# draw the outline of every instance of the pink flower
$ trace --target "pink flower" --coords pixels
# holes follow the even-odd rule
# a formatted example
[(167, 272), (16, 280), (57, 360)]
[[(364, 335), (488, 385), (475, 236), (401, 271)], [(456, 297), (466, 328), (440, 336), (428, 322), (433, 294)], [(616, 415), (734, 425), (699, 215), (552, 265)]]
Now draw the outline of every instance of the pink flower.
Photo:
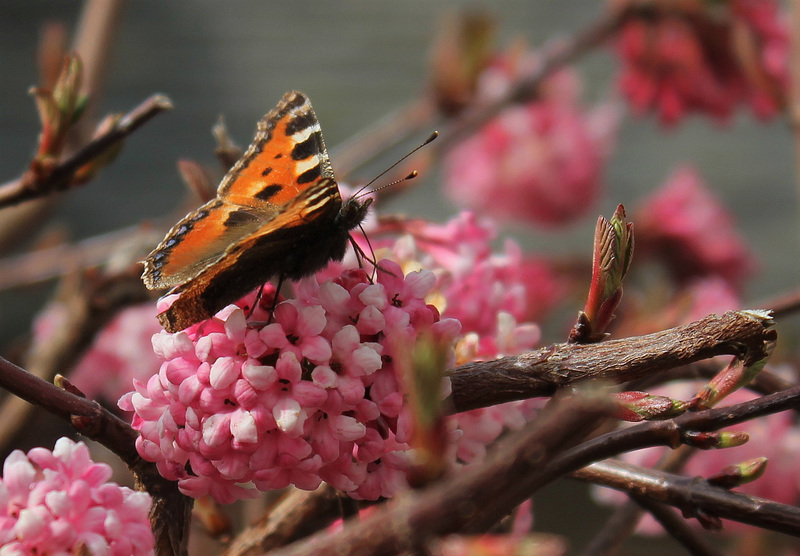
[[(438, 312), (423, 300), (436, 281), (428, 270), (406, 274), (392, 261), (381, 261), (376, 283), (370, 283), (363, 269), (347, 270), (334, 280), (321, 283), (312, 278), (297, 284), (297, 297), (285, 300), (275, 309), (273, 322), (266, 324), (274, 290), (269, 284), (248, 325), (241, 308), (231, 305), (212, 318), (175, 335), (162, 332), (152, 338), (155, 350), (164, 360), (158, 373), (119, 401), (122, 408), (135, 411), (133, 426), (142, 433), (136, 444), (141, 456), (156, 462), (162, 475), (178, 482), (183, 493), (195, 497), (209, 494), (222, 504), (292, 484), (303, 489), (316, 489), (322, 480), (354, 497), (371, 499), (392, 495), (404, 480), (408, 434), (406, 430), (407, 412), (392, 360), (392, 339), (396, 334), (412, 338), (427, 328), (452, 342), (459, 327), (450, 320), (439, 320)], [(240, 305), (253, 302), (251, 293)]]
[(637, 254), (647, 253), (664, 261), (675, 278), (682, 282), (697, 277), (718, 276), (734, 287), (739, 287), (754, 265), (754, 259), (742, 239), (734, 228), (731, 217), (707, 188), (693, 169), (687, 166), (675, 171), (661, 188), (642, 203), (637, 212), (636, 225)]
[[(495, 217), (548, 226), (564, 224), (584, 215), (594, 204), (600, 190), (602, 170), (618, 123), (617, 110), (610, 105), (601, 106), (585, 114), (578, 105), (576, 81), (572, 74), (563, 72), (550, 79), (536, 100), (523, 105), (512, 106), (452, 150), (445, 159), (446, 189), (452, 200), (460, 205)], [(498, 64), (487, 72), (483, 79), (484, 99), (495, 96), (497, 90), (507, 88), (516, 74), (525, 73), (525, 69), (511, 68)], [(525, 60), (523, 65), (532, 66), (537, 62)]]
[(409, 268), (429, 267), (437, 276), (436, 284), (429, 297), (444, 316), (459, 319), (463, 332), (475, 332), (484, 336), (497, 335), (498, 316), (501, 312), (510, 314), (516, 321), (524, 321), (545, 314), (561, 296), (562, 291), (553, 272), (544, 261), (525, 257), (520, 247), (511, 240), (505, 240), (503, 252), (493, 252), (492, 243), (496, 237), (496, 229), (490, 219), (478, 219), (472, 212), (464, 212), (442, 225), (417, 220), (406, 222), (403, 230), (408, 234), (388, 246), (392, 258)]
[(106, 464), (93, 462), (85, 444), (61, 437), (52, 452), (43, 448), (34, 448), (26, 455), (18, 450), (13, 451), (5, 461), (0, 486), (0, 505), (4, 509), (0, 515), (0, 552), (5, 554), (76, 554), (85, 552), (93, 554), (110, 554), (122, 556), (154, 554), (154, 540), (148, 517), (151, 500), (147, 493), (135, 491), (108, 481), (112, 469)]
[[(767, 118), (782, 110), (788, 85), (788, 61), (789, 39), (787, 30), (779, 18), (777, 3), (771, 0), (733, 0), (717, 5), (695, 0), (676, 4), (649, 2), (646, 15), (627, 17), (618, 35), (616, 50), (621, 62), (619, 86), (636, 113), (656, 112), (663, 124), (673, 124), (692, 111), (706, 113), (720, 120), (726, 119), (738, 103), (748, 103), (759, 118)], [(628, 1), (617, 2), (627, 6)]]
[[(156, 308), (150, 302), (121, 310), (95, 338), (92, 344), (69, 375), (69, 380), (89, 398), (103, 398), (107, 400), (115, 400), (130, 390), (133, 379), (144, 381), (156, 372), (161, 362), (151, 349), (150, 337), (162, 329), (156, 319)], [(48, 342), (65, 324), (67, 307), (60, 303), (56, 302), (49, 305), (42, 313), (38, 315), (34, 324), (34, 333), (37, 342)]]

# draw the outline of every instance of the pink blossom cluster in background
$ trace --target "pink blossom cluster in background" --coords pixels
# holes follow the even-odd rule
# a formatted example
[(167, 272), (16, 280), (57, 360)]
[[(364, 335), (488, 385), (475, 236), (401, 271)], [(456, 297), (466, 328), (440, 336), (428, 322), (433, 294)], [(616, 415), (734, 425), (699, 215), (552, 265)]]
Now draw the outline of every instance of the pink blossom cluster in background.
[[(544, 226), (563, 225), (583, 216), (593, 208), (601, 190), (603, 168), (613, 144), (620, 115), (617, 106), (611, 103), (601, 104), (589, 111), (584, 111), (579, 102), (579, 84), (575, 74), (565, 70), (551, 77), (533, 101), (509, 107), (475, 133), (458, 144), (449, 152), (444, 161), (446, 193), (456, 204), (501, 219), (509, 219)], [(478, 84), (478, 101), (489, 102), (508, 89), (519, 75), (529, 71), (537, 64), (536, 58), (529, 55), (513, 57), (505, 55), (485, 71)]]
[(26, 454), (16, 449), (5, 459), (0, 487), (0, 541), (2, 554), (77, 554), (86, 552), (95, 555), (105, 554), (121, 556), (154, 554), (154, 540), (148, 517), (152, 498), (146, 493), (134, 491), (109, 481), (112, 472), (108, 464), (92, 462), (87, 445), (61, 437), (52, 451), (42, 448), (33, 448)]
[(680, 282), (703, 277), (718, 277), (737, 290), (752, 271), (755, 265), (754, 257), (737, 231), (728, 210), (723, 207), (692, 167), (685, 166), (674, 171), (665, 184), (642, 202), (635, 215), (637, 254), (653, 256), (663, 261), (674, 277)]
[[(780, 18), (779, 5), (773, 0), (730, 0), (720, 3), (690, 0), (678, 3), (654, 2), (649, 4), (649, 12), (627, 18), (619, 32), (616, 41), (616, 51), (621, 64), (618, 80), (620, 89), (637, 114), (655, 112), (663, 124), (674, 124), (691, 112), (705, 113), (719, 120), (727, 119), (738, 104), (748, 104), (759, 118), (772, 117), (783, 108), (789, 80), (788, 66), (789, 40), (788, 30)], [(618, 0), (614, 3), (622, 7), (634, 4), (630, 0)]]

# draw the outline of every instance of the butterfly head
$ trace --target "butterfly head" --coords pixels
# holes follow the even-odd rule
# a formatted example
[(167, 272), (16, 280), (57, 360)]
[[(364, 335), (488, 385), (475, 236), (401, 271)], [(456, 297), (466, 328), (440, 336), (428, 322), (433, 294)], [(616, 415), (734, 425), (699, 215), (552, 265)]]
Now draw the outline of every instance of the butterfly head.
[(367, 198), (363, 200), (359, 200), (355, 195), (344, 201), (336, 217), (337, 227), (348, 231), (358, 226), (364, 219), (373, 200), (372, 198)]

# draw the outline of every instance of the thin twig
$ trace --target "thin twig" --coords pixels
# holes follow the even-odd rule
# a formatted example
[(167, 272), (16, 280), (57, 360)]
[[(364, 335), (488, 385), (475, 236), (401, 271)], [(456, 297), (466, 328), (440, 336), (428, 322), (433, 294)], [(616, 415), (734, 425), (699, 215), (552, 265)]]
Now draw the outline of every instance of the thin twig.
[(652, 515), (672, 537), (678, 541), (692, 556), (724, 556), (703, 538), (694, 530), (690, 528), (686, 521), (666, 505), (652, 500), (644, 496), (631, 494), (631, 499)]
[[(624, 541), (628, 537), (634, 532), (643, 514), (641, 504), (628, 500), (617, 508), (606, 524), (590, 542), (581, 553), (587, 556), (593, 556), (597, 554), (614, 554)], [(688, 446), (681, 446), (676, 449), (664, 454), (654, 468), (659, 471), (676, 473), (681, 470), (691, 457), (697, 450)]]
[(602, 342), (590, 345), (556, 344), (517, 356), (503, 358), (491, 361), (469, 363), (452, 370), (450, 376), (453, 388), (452, 401), (456, 412), (527, 398), (553, 395), (558, 389), (581, 380), (601, 380), (618, 384), (719, 355), (734, 355), (754, 362), (766, 358), (769, 352), (768, 344), (775, 341), (776, 333), (769, 328), (773, 322), (763, 314), (750, 311), (730, 311), (721, 316), (712, 315), (690, 324), (643, 336)]
[(68, 242), (0, 259), (0, 291), (34, 284), (60, 277), (68, 273), (81, 271), (108, 263), (109, 258), (122, 252), (131, 254), (141, 259), (164, 235), (160, 225), (155, 227), (147, 227), (135, 225), (90, 237), (78, 242)]
[(573, 474), (574, 478), (589, 481), (677, 507), (687, 516), (696, 515), (700, 510), (714, 516), (749, 524), (766, 529), (780, 532), (800, 538), (800, 508), (714, 486), (703, 480), (649, 469), (615, 460), (595, 463)]
[(502, 97), (490, 104), (468, 110), (441, 134), (441, 138), (433, 147), (442, 152), (446, 151), (489, 121), (510, 105), (526, 102), (535, 98), (542, 83), (555, 72), (599, 45), (615, 34), (629, 13), (626, 9), (622, 10), (610, 10), (599, 19), (586, 28), (578, 32), (571, 40), (557, 44), (551, 51), (544, 54), (540, 65), (535, 71), (520, 80)]
[(261, 554), (275, 548), (282, 546), (291, 541), (293, 537), (302, 526), (335, 508), (338, 500), (337, 492), (327, 484), (312, 492), (295, 489), (290, 491), (279, 499), (267, 510), (259, 521), (246, 529), (230, 543), (222, 556), (244, 556), (250, 554)]
[(60, 191), (70, 187), (73, 176), (80, 168), (124, 139), (156, 115), (172, 107), (170, 100), (164, 95), (153, 95), (120, 119), (109, 131), (97, 137), (71, 156), (57, 165), (45, 179), (39, 181), (32, 172), (28, 171), (20, 178), (0, 186), (0, 208), (15, 205), (28, 200), (44, 196), (56, 191)]

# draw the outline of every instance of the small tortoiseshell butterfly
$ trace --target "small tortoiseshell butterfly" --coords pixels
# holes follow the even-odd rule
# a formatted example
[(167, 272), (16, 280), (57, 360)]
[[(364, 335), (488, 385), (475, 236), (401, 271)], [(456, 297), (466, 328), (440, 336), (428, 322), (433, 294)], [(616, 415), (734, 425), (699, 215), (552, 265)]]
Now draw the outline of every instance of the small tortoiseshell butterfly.
[(334, 177), (317, 118), (307, 97), (301, 92), (293, 91), (284, 95), (279, 104), (260, 121), (253, 143), (222, 180), (215, 198), (187, 215), (168, 232), (165, 238), (146, 258), (142, 278), (148, 289), (174, 288), (180, 295), (168, 309), (157, 316), (166, 331), (175, 332), (211, 317), (221, 309), (275, 276), (296, 280), (320, 270), (331, 260), (341, 260), (346, 252), (350, 230), (362, 223), (372, 199), (360, 201), (352, 197), (343, 201)]

